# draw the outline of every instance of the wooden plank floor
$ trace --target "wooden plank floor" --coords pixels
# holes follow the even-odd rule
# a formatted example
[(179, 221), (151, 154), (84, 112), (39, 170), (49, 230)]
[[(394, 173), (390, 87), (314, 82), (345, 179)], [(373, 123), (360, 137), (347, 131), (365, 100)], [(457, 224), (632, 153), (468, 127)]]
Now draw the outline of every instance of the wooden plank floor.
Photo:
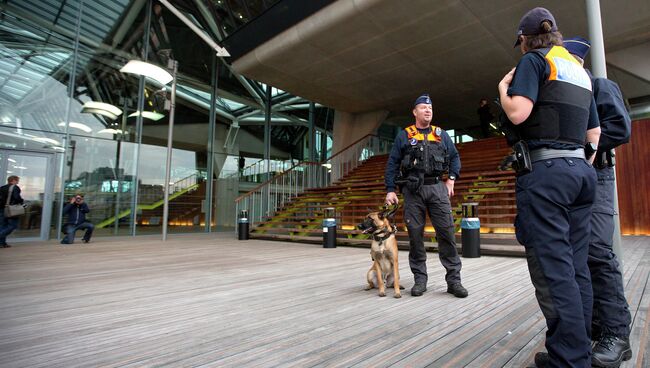
[[(445, 292), (444, 273), (435, 254), (429, 254), (429, 291), (420, 298), (411, 297), (407, 290), (413, 284), (406, 252), (400, 252), (402, 282), (407, 288), (400, 299), (376, 296), (376, 290), (364, 292), (364, 277), (370, 263), (368, 250), (350, 247), (324, 249), (316, 245), (257, 240), (238, 242), (231, 233), (175, 235), (164, 245), (155, 237), (99, 239), (88, 245), (62, 246), (54, 243), (22, 244), (0, 251), (0, 367), (433, 367), (533, 367), (532, 356), (543, 347), (545, 328), (523, 258), (485, 256), (478, 259), (463, 259), (463, 282), (470, 292), (468, 299), (457, 299)], [(649, 323), (650, 319), (650, 237), (625, 237), (624, 242), (626, 291), (633, 317), (633, 359), (623, 367), (650, 367)]]

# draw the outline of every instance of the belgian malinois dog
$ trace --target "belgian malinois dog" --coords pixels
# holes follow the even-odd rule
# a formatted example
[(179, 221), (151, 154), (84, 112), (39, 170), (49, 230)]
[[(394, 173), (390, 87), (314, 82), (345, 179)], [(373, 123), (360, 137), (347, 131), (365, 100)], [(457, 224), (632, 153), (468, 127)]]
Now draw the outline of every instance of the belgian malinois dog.
[(357, 226), (363, 233), (372, 235), (371, 251), (370, 253), (373, 264), (367, 273), (367, 279), (368, 285), (365, 290), (369, 290), (375, 287), (379, 288), (379, 296), (383, 298), (386, 294), (385, 289), (388, 284), (394, 286), (394, 298), (401, 298), (399, 279), (398, 248), (395, 235), (397, 227), (391, 223), (399, 206), (396, 206), (392, 209), (385, 207), (383, 211), (377, 212), (370, 212), (362, 223)]

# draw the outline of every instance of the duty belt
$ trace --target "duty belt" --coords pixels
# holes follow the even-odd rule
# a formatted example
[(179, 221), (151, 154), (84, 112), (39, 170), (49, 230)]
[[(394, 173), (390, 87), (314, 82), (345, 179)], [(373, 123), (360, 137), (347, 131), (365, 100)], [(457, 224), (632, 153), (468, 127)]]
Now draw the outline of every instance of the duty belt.
[(440, 177), (438, 176), (428, 177), (430, 176), (425, 176), (424, 178), (423, 185), (434, 185), (440, 182)]
[(530, 157), (532, 162), (556, 158), (580, 158), (585, 159), (585, 153), (583, 148), (580, 148), (573, 150), (555, 149), (545, 148), (540, 148), (530, 152)]

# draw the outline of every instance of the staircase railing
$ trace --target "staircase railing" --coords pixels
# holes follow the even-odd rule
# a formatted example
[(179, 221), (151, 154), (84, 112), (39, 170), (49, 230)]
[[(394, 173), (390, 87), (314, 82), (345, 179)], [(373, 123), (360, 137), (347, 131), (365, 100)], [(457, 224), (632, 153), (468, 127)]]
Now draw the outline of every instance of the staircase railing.
[[(205, 181), (207, 177), (207, 171), (198, 170), (198, 171), (169, 185), (170, 194), (169, 201), (170, 201), (186, 193), (187, 192), (197, 188), (201, 182)], [(131, 209), (129, 208), (120, 212), (116, 215), (109, 216), (95, 225), (98, 228), (103, 228), (113, 223), (118, 220), (131, 214)], [(141, 203), (137, 205), (137, 210), (149, 210), (157, 208), (164, 204), (163, 193), (151, 199), (151, 203), (145, 204)]]
[(257, 224), (272, 216), (292, 199), (303, 193), (306, 189), (327, 187), (332, 183), (347, 175), (364, 161), (375, 155), (388, 153), (391, 147), (392, 141), (388, 139), (369, 134), (354, 142), (329, 158), (324, 162), (301, 162), (268, 180), (247, 193), (235, 199), (235, 215), (239, 214), (241, 210), (247, 210), (251, 225)]
[(258, 182), (262, 182), (261, 178), (265, 177), (266, 173), (271, 171), (272, 175), (279, 173), (281, 173), (289, 169), (299, 162), (296, 160), (270, 160), (267, 166), (266, 159), (261, 159), (245, 167), (239, 171), (231, 173), (223, 177), (222, 179), (238, 178), (239, 182), (249, 182), (253, 183)]

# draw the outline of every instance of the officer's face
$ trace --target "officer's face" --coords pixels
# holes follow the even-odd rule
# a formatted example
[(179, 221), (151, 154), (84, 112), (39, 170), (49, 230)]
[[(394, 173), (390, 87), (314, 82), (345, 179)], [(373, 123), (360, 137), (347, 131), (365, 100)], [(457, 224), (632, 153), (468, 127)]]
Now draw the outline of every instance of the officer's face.
[(432, 106), (433, 105), (427, 104), (419, 104), (413, 109), (413, 113), (415, 117), (416, 121), (423, 123), (429, 124), (431, 122), (433, 113)]

